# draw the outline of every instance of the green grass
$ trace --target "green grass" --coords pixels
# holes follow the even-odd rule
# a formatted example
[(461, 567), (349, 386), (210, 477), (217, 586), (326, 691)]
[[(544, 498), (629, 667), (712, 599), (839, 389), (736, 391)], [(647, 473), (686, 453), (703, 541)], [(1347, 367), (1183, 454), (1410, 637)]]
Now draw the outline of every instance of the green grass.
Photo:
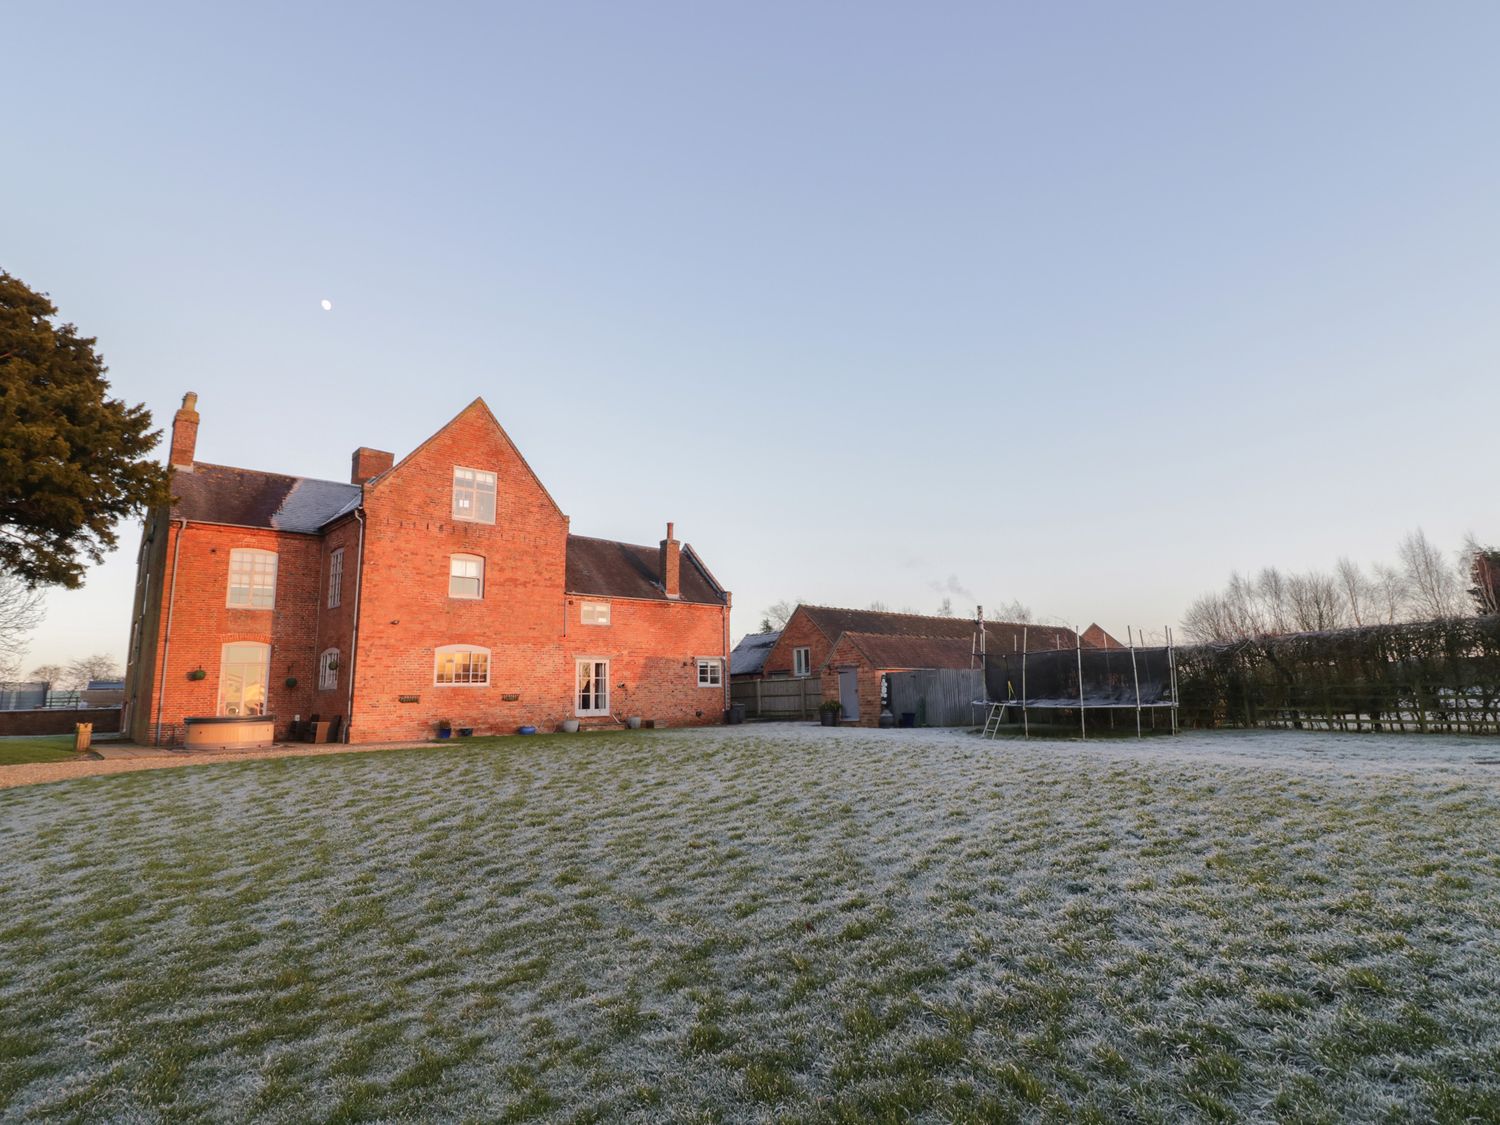
[(1169, 745), (987, 744), (961, 734), (745, 729), (479, 740), (421, 750), (262, 761), (79, 780), (0, 793), (0, 1119), (354, 1119), (883, 1121), (1496, 1120), (1500, 1103), (1500, 781), (1476, 768), (1388, 772), (1195, 759), (1195, 751), (1255, 747), (1253, 740), (1194, 736)]
[(77, 756), (73, 751), (73, 735), (29, 738), (10, 738), (0, 739), (0, 766), (75, 760)]

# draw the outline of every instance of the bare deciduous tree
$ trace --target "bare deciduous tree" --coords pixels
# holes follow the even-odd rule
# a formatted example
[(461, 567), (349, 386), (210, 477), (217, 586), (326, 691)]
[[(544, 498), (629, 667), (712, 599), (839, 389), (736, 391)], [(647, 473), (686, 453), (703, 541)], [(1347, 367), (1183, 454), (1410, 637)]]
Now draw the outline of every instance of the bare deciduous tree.
[(37, 666), (31, 670), (29, 675), (32, 680), (46, 682), (50, 687), (62, 689), (67, 681), (67, 673), (62, 665), (51, 663)]
[(67, 668), (71, 688), (82, 690), (92, 680), (112, 680), (119, 679), (121, 675), (118, 664), (115, 659), (105, 654), (95, 654), (70, 661)]
[(763, 611), (760, 627), (760, 632), (764, 633), (773, 632), (784, 628), (787, 622), (802, 600), (798, 598), (790, 601), (784, 600), (778, 601)]
[(30, 634), (41, 622), (45, 613), (41, 593), (11, 575), (0, 573), (0, 680), (10, 681), (19, 677)]
[(1424, 617), (1439, 618), (1463, 615), (1464, 607), (1461, 577), (1441, 551), (1427, 539), (1421, 528), (1406, 536), (1399, 547), (1399, 555), (1408, 583), (1415, 610)]
[(1021, 624), (1029, 624), (1035, 621), (1031, 608), (1014, 599), (1008, 602), (996, 604), (986, 615), (988, 620)]
[(1350, 620), (1356, 626), (1362, 626), (1366, 623), (1376, 597), (1374, 585), (1357, 564), (1346, 556), (1339, 558), (1336, 569), (1336, 576)]
[(1380, 623), (1391, 624), (1405, 618), (1411, 600), (1406, 576), (1400, 569), (1383, 564), (1374, 563), (1376, 609)]

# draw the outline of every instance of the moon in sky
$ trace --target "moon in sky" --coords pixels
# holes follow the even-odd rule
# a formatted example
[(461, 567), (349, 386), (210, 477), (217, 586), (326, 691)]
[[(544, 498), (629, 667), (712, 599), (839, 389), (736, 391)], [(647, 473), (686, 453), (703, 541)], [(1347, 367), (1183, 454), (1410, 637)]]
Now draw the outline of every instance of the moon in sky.
[(323, 299), (321, 302), (321, 306), (324, 311), (331, 311), (333, 305), (331, 300), (327, 299)]

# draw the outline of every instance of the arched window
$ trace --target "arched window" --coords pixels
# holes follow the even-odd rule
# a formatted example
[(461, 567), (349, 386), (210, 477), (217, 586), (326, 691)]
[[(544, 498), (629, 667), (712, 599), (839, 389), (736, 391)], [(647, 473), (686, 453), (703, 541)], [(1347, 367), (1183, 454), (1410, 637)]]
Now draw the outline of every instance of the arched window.
[(263, 643), (233, 642), (222, 646), (218, 713), (225, 715), (262, 715), (266, 714), (271, 646)]
[(449, 596), (453, 598), (472, 599), (479, 599), (483, 597), (484, 574), (484, 559), (478, 556), (465, 554), (453, 554), (450, 558)]
[(436, 650), (435, 663), (435, 684), (439, 686), (484, 686), (489, 684), (490, 650), (478, 646), (458, 645), (441, 646)]
[(274, 607), (277, 570), (277, 556), (276, 552), (254, 549), (233, 549), (230, 554), (227, 606), (240, 608), (267, 609)]
[(319, 666), (319, 690), (334, 690), (338, 688), (339, 650), (335, 648), (330, 648), (321, 654)]

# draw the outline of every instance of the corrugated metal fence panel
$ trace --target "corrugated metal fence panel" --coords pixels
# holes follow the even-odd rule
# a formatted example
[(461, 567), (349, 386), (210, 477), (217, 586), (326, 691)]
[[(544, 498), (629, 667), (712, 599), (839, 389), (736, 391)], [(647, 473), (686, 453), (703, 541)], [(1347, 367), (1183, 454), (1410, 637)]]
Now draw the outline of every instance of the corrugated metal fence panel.
[(983, 720), (980, 709), (974, 707), (973, 702), (984, 698), (984, 676), (981, 670), (937, 669), (890, 674), (890, 709), (898, 719), (904, 713), (915, 713), (918, 723), (930, 726), (968, 726)]
[(797, 678), (770, 678), (731, 683), (731, 702), (745, 704), (747, 717), (770, 719), (816, 718), (822, 699), (821, 676)]

